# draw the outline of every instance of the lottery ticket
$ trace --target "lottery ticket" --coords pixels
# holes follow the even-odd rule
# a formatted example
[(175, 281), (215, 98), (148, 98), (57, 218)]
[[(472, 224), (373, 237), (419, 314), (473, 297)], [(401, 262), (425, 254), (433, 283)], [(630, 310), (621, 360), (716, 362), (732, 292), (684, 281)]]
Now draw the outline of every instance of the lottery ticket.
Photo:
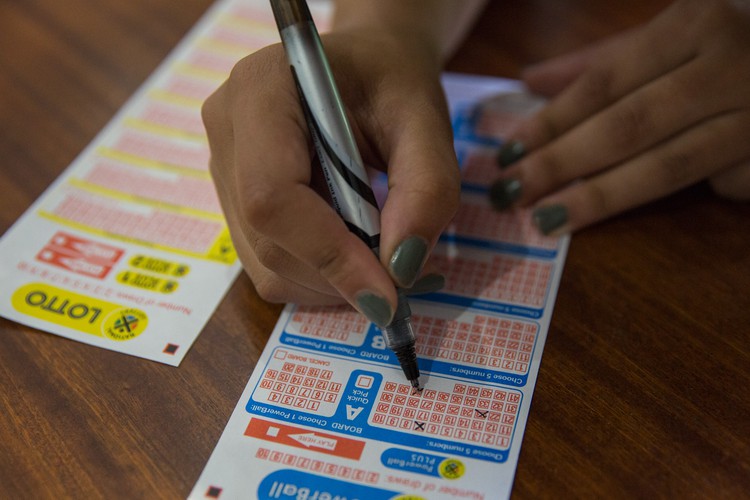
[[(267, 1), (225, 1), (216, 3), (103, 130), (0, 240), (0, 315), (35, 328), (89, 344), (178, 366), (240, 269), (208, 170), (209, 150), (200, 114), (201, 103), (224, 81), (239, 58), (280, 39)], [(321, 4), (313, 7), (324, 27), (330, 6)]]
[[(568, 237), (554, 238), (541, 235), (531, 224), (528, 210), (498, 212), (492, 209), (487, 190), (497, 175), (496, 157), (504, 135), (516, 122), (538, 107), (541, 102), (525, 94), (517, 82), (494, 78), (447, 74), (442, 78), (452, 113), (456, 151), (462, 167), (462, 197), (459, 210), (434, 249), (433, 261), (446, 276), (446, 286), (438, 292), (410, 298), (423, 391), (415, 390), (404, 377), (394, 354), (385, 347), (381, 330), (349, 307), (286, 306), (234, 411), (190, 498), (329, 499), (496, 499), (509, 497), (534, 387), (568, 245)], [(375, 178), (373, 186), (380, 199), (387, 194), (384, 178)]]

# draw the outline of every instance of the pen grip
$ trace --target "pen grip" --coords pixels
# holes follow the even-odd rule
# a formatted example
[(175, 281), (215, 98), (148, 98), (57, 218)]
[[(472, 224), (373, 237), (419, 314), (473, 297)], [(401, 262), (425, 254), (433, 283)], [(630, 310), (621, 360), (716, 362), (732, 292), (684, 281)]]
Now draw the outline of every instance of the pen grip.
[(319, 162), (324, 174), (334, 208), (350, 229), (375, 252), (379, 252), (380, 222), (378, 206), (363, 163), (317, 31), (304, 1), (272, 1), (282, 40), (300, 98), (301, 103)]

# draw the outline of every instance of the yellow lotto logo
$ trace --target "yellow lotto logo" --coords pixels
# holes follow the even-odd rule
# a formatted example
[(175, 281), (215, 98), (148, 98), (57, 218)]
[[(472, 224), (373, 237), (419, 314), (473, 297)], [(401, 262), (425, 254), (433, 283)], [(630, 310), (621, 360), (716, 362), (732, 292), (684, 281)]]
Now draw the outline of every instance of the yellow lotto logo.
[(147, 315), (140, 310), (123, 306), (40, 283), (33, 283), (22, 286), (15, 291), (11, 299), (14, 309), (23, 314), (92, 335), (109, 338), (118, 341), (131, 340), (145, 331), (148, 323)]
[(447, 459), (440, 463), (439, 468), (439, 472), (441, 477), (445, 478), (450, 480), (457, 479), (463, 476), (465, 472), (465, 465), (460, 461), (456, 459)]

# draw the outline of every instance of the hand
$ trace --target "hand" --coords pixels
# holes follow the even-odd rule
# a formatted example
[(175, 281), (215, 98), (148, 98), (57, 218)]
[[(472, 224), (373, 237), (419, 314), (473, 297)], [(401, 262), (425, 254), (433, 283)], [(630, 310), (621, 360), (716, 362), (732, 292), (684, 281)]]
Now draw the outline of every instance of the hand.
[(211, 171), (238, 255), (261, 297), (268, 301), (314, 304), (337, 304), (346, 300), (382, 327), (389, 322), (397, 302), (394, 282), (403, 287), (413, 286), (434, 243), (457, 209), (460, 184), (447, 109), (439, 82), (440, 61), (430, 47), (383, 32), (360, 30), (331, 33), (322, 39), (365, 164), (388, 171), (389, 193), (382, 209), (380, 260), (352, 233), (326, 201), (326, 189), (311, 167), (311, 142), (284, 51), (280, 45), (270, 46), (242, 60), (233, 70), (231, 76), (204, 104), (203, 115), (211, 150)]
[(750, 199), (750, 141), (746, 140), (750, 124), (750, 3), (746, 0), (679, 0), (647, 25), (593, 47), (542, 64), (526, 71), (523, 77), (530, 90), (553, 98), (542, 110), (519, 126), (501, 152), (499, 162), (507, 167), (490, 193), (496, 207), (535, 205), (534, 222), (542, 232), (556, 234), (573, 231), (708, 178), (717, 193), (736, 199)]

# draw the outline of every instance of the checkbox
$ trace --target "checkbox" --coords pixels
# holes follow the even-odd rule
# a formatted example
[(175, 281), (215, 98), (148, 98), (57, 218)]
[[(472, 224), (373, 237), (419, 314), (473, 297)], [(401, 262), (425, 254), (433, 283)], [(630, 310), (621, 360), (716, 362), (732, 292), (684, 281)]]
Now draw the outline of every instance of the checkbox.
[(280, 429), (278, 427), (270, 426), (269, 426), (266, 432), (266, 435), (270, 437), (277, 437), (279, 433)]
[(368, 389), (373, 386), (372, 385), (375, 379), (371, 376), (361, 375), (357, 378), (356, 384), (355, 382), (356, 387), (362, 388), (364, 389)]

